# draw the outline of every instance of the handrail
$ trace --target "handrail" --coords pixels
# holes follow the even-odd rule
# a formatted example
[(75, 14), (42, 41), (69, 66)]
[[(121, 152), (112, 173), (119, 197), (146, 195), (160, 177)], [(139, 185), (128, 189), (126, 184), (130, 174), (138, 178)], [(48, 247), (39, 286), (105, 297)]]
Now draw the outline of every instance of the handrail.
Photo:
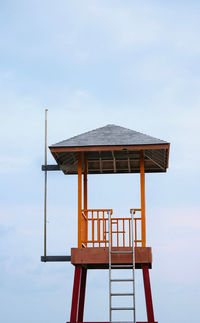
[(108, 212), (106, 213), (111, 212), (110, 214), (112, 215), (113, 211), (112, 209), (111, 209), (82, 209), (82, 212), (87, 212), (85, 213), (90, 212)]
[[(111, 216), (114, 210), (110, 209), (90, 209), (84, 210), (83, 208), (82, 213), (82, 247), (107, 247), (109, 242), (108, 233), (108, 224), (109, 212)], [(131, 209), (130, 212), (132, 216), (126, 218), (120, 217), (121, 218), (111, 217), (111, 243), (112, 247), (132, 247), (131, 232), (131, 223), (132, 217), (137, 212), (141, 212), (141, 209)], [(142, 239), (140, 239), (141, 233), (141, 227), (138, 225), (142, 218), (137, 216), (138, 217), (133, 217), (134, 221), (135, 235), (135, 246), (140, 246)]]
[(134, 215), (137, 211), (140, 211), (141, 213), (141, 209), (135, 209), (137, 208), (133, 209), (130, 209), (130, 214), (132, 211)]
[(112, 215), (113, 211), (112, 209), (90, 209), (84, 210), (83, 208), (82, 212), (82, 216), (85, 221), (86, 221), (87, 225), (86, 234), (84, 235), (84, 239), (82, 239), (82, 244), (83, 244), (87, 247), (89, 246), (88, 245), (93, 247), (97, 246), (102, 247), (107, 246), (108, 242), (106, 235), (107, 227), (108, 214)]

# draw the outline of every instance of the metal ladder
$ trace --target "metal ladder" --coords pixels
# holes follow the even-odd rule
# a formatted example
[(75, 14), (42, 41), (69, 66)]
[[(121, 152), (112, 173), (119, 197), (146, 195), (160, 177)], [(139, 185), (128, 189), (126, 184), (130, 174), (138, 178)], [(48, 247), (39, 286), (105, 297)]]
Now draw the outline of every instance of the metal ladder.
[[(112, 241), (111, 237), (112, 231), (111, 214), (109, 210), (108, 215), (108, 224), (109, 246), (109, 323), (113, 322), (112, 319), (112, 311), (121, 311), (125, 310), (129, 311), (133, 311), (133, 321), (130, 322), (136, 323), (136, 319), (135, 298), (135, 261), (134, 242), (134, 235), (133, 216), (133, 212), (131, 212), (132, 220), (132, 235), (131, 233), (132, 239), (131, 237), (132, 243), (132, 250), (130, 251), (116, 251), (112, 250)], [(121, 254), (124, 253), (131, 253), (133, 256), (133, 263), (130, 265), (122, 265), (112, 264), (112, 254)], [(132, 296), (133, 303), (133, 307), (113, 307), (112, 304), (112, 298), (115, 297), (121, 297), (124, 296)], [(113, 293), (112, 290), (112, 284), (118, 282), (128, 282), (132, 283), (132, 293)], [(112, 269), (119, 269), (122, 268), (132, 269), (132, 278), (130, 279), (112, 279)]]

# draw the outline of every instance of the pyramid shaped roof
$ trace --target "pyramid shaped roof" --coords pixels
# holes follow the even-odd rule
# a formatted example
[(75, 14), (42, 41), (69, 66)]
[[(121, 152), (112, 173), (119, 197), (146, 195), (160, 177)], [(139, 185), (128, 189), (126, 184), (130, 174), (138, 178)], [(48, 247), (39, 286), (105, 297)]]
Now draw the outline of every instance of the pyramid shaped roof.
[(62, 141), (55, 144), (50, 147), (81, 147), (86, 146), (84, 147), (91, 146), (110, 146), (133, 145), (148, 145), (163, 144), (167, 144), (167, 142), (150, 136), (130, 129), (112, 124), (107, 125), (84, 133)]
[(88, 174), (115, 173), (140, 173), (140, 151), (144, 151), (144, 156), (145, 172), (165, 172), (168, 166), (169, 150), (169, 143), (167, 142), (130, 129), (115, 125), (106, 125), (106, 126), (81, 134), (55, 144), (49, 147), (51, 152), (58, 164), (65, 174), (77, 174), (78, 169), (77, 165), (79, 152), (83, 153), (87, 156), (88, 164)]

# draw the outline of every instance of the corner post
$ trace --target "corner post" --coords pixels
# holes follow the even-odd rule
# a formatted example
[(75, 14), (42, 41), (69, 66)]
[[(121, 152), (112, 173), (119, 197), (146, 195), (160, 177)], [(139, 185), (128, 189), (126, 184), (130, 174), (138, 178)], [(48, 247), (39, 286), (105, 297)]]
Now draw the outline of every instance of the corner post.
[[(88, 202), (87, 204), (88, 199), (87, 195), (88, 189), (87, 180), (88, 182), (87, 175), (87, 171), (88, 167), (87, 156), (85, 152), (84, 155), (84, 210), (87, 210), (88, 206), (87, 207)], [(87, 247), (88, 230), (88, 224), (87, 220), (88, 218), (88, 214), (86, 211), (86, 215), (85, 213), (87, 219), (85, 220), (84, 218), (84, 227), (83, 225), (84, 230), (83, 234), (84, 236), (84, 240)]]
[(87, 156), (88, 155), (84, 154), (84, 210), (87, 210)]
[(148, 265), (144, 265), (142, 266), (143, 274), (144, 288), (145, 294), (146, 306), (147, 316), (148, 322), (154, 322), (154, 315), (153, 306), (151, 290), (150, 279), (149, 274), (149, 270)]
[(78, 322), (79, 301), (80, 297), (81, 279), (82, 273), (82, 269), (81, 265), (76, 265), (75, 267), (74, 280), (72, 298), (71, 311), (70, 322), (74, 323)]
[(146, 227), (145, 210), (145, 179), (144, 162), (144, 151), (140, 151), (140, 177), (141, 195), (141, 229), (142, 243), (142, 247), (146, 247)]
[(78, 248), (81, 248), (81, 227), (82, 209), (82, 154), (80, 151), (78, 154)]
[(87, 270), (86, 268), (82, 267), (81, 283), (80, 288), (79, 304), (78, 315), (78, 322), (83, 322), (84, 310), (85, 297), (86, 287)]

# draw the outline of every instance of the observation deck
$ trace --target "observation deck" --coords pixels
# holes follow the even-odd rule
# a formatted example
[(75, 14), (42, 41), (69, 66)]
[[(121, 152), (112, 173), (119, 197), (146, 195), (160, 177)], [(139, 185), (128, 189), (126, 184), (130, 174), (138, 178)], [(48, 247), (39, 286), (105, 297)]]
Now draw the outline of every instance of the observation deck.
[(124, 251), (132, 251), (132, 241), (131, 237), (133, 229), (134, 233), (135, 261), (136, 269), (141, 269), (143, 264), (147, 265), (150, 269), (152, 266), (152, 255), (150, 247), (142, 247), (143, 240), (141, 226), (141, 209), (131, 209), (129, 217), (114, 217), (112, 209), (89, 209), (87, 210), (82, 210), (81, 217), (82, 221), (81, 225), (82, 229), (81, 234), (81, 244), (82, 248), (71, 248), (71, 263), (74, 265), (82, 265), (89, 269), (108, 269), (109, 261), (109, 252), (108, 248), (109, 240), (108, 233), (109, 235), (109, 213), (111, 217), (110, 221), (111, 225), (111, 236), (110, 238), (112, 251), (119, 251), (112, 256), (112, 263), (120, 266), (116, 268), (127, 268), (126, 265), (133, 263), (132, 253), (124, 253)]

